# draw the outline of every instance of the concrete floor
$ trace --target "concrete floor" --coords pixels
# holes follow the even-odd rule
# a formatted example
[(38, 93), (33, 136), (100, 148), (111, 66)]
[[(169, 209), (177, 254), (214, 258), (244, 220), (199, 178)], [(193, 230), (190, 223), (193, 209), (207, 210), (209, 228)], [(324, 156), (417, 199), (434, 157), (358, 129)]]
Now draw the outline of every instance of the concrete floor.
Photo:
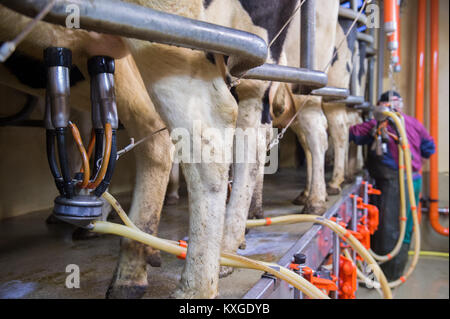
[[(67, 225), (46, 225), (44, 221), (51, 212), (47, 210), (5, 220), (0, 222), (0, 298), (104, 298), (108, 286), (116, 264), (119, 248), (119, 238), (109, 235), (82, 241), (72, 241), (73, 226)], [(277, 261), (298, 239), (311, 225), (306, 224), (277, 226), (251, 230), (247, 236), (247, 249), (238, 253), (251, 258), (267, 261)], [(424, 258), (420, 262), (412, 278), (403, 286), (394, 292), (396, 298), (449, 298), (448, 259)], [(265, 208), (266, 216), (284, 215), (298, 212), (301, 208), (292, 205), (290, 201), (297, 196), (301, 187), (302, 173), (284, 168), (278, 175), (267, 176), (265, 186)], [(162, 252), (162, 268), (149, 268), (149, 278), (150, 286), (144, 298), (168, 298), (176, 287), (180, 277), (184, 261)], [(187, 199), (183, 190), (180, 204), (175, 207), (165, 207), (162, 215), (159, 237), (177, 241), (186, 237), (188, 229)], [(241, 298), (261, 277), (261, 272), (250, 270), (236, 269), (232, 275), (220, 280), (220, 298)], [(69, 263), (80, 266), (80, 288), (69, 289), (65, 287), (66, 267)], [(358, 292), (358, 298), (379, 298), (377, 292), (361, 288)], [(129, 206), (130, 196), (117, 196), (126, 210)], [(339, 198), (330, 196), (330, 206)], [(112, 221), (119, 222), (113, 213)]]

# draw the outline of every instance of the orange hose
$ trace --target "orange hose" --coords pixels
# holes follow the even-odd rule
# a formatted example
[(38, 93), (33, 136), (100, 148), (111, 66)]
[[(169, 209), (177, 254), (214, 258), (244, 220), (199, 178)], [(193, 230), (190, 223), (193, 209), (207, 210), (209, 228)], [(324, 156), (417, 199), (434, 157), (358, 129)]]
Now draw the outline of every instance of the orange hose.
[[(91, 158), (95, 144), (96, 137), (95, 135), (95, 131), (96, 130), (92, 129), (91, 134), (90, 141), (88, 146), (87, 155), (90, 160)], [(84, 168), (82, 166), (80, 169), (80, 172), (84, 172)]]
[(397, 27), (398, 29), (396, 33), (397, 33), (398, 49), (398, 61), (396, 65), (400, 67), (401, 65), (401, 29), (400, 10), (400, 4), (398, 4), (397, 7)]
[[(399, 49), (399, 7), (400, 6), (396, 5), (396, 30), (390, 34), (388, 36), (388, 41), (389, 47), (391, 51), (395, 51)], [(398, 53), (397, 51), (397, 55), (398, 57)]]
[(108, 166), (111, 152), (112, 136), (112, 128), (110, 123), (106, 123), (105, 128), (105, 148), (103, 156), (102, 165), (100, 169), (94, 182), (90, 183), (88, 187), (91, 189), (98, 187), (101, 182), (104, 178), (107, 171)]
[(430, 211), (429, 216), (431, 224), (434, 230), (440, 234), (448, 237), (449, 233), (449, 229), (444, 227), (439, 223), (438, 200), (439, 195), (438, 172), (438, 157), (439, 119), (439, 0), (431, 0), (431, 19), (430, 23), (431, 35), (431, 59), (432, 57), (430, 75), (430, 131), (431, 135), (434, 139), (436, 146), (436, 153), (430, 158), (430, 198), (432, 199), (430, 203)]
[(417, 37), (417, 50), (416, 73), (416, 107), (415, 114), (416, 118), (420, 123), (424, 124), (424, 103), (425, 81), (425, 57), (426, 35), (426, 13), (427, 5), (426, 0), (419, 0), (418, 8)]
[(384, 14), (385, 30), (387, 35), (389, 35), (393, 32), (398, 31), (397, 24), (397, 4), (398, 0), (384, 0)]
[(94, 148), (96, 139), (95, 130), (93, 129), (92, 128), (90, 141), (88, 147), (87, 154), (89, 158), (90, 159), (92, 155)]
[(90, 171), (89, 162), (89, 158), (84, 147), (80, 133), (77, 127), (74, 123), (69, 122), (69, 126), (71, 129), (72, 134), (76, 143), (82, 159), (84, 172), (82, 184), (81, 182), (80, 186), (81, 188), (85, 188), (88, 186), (89, 182)]
[[(417, 49), (416, 72), (416, 94), (415, 101), (416, 105), (415, 110), (415, 116), (418, 121), (422, 124), (424, 124), (424, 103), (425, 81), (425, 60), (426, 38), (426, 21), (427, 5), (426, 0), (419, 0), (418, 7), (417, 34)], [(420, 202), (418, 212), (419, 224), (422, 220), (422, 205)]]

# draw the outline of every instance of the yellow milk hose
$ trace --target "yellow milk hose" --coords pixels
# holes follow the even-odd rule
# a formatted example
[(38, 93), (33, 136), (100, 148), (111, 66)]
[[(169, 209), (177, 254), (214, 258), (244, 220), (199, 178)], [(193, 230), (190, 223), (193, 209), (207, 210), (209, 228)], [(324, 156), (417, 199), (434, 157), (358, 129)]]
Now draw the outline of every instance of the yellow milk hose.
[[(391, 112), (383, 112), (384, 115), (392, 118), (400, 134), (402, 147), (402, 151), (399, 155), (399, 161), (402, 162), (401, 158), (404, 157), (404, 162), (406, 167), (408, 191), (414, 226), (414, 249), (412, 262), (410, 266), (403, 276), (402, 276), (397, 280), (389, 283), (389, 288), (395, 288), (406, 282), (413, 272), (418, 262), (420, 254), (420, 227), (417, 214), (412, 174), (411, 154), (410, 152), (408, 140), (404, 126), (404, 121), (402, 116)], [(359, 272), (358, 276), (361, 280), (375, 284), (372, 280), (364, 276), (363, 272)], [(346, 252), (346, 254), (351, 259), (350, 253)]]
[[(125, 237), (142, 243), (150, 246), (156, 249), (179, 256), (185, 256), (188, 248), (180, 246), (178, 242), (161, 239), (141, 231), (133, 224), (119, 204), (110, 193), (105, 192), (103, 196), (113, 207), (122, 219), (126, 226), (108, 222), (100, 221), (93, 222), (91, 231), (106, 234), (112, 234)], [(301, 276), (286, 268), (276, 264), (257, 261), (233, 254), (225, 253), (221, 253), (220, 265), (232, 267), (253, 269), (266, 272), (289, 283), (309, 297), (313, 299), (330, 299), (323, 292)]]
[(392, 295), (391, 290), (384, 274), (375, 260), (365, 248), (349, 231), (338, 224), (321, 216), (311, 215), (287, 215), (285, 216), (275, 217), (268, 219), (252, 220), (248, 220), (246, 224), (247, 228), (251, 228), (275, 224), (286, 224), (306, 222), (318, 223), (329, 228), (339, 236), (343, 240), (347, 242), (366, 262), (371, 268), (376, 277), (380, 283), (384, 298), (387, 299), (391, 299)]
[(412, 262), (405, 274), (397, 280), (389, 283), (390, 288), (397, 287), (404, 283), (412, 274), (419, 260), (421, 240), (420, 228), (417, 211), (413, 181), (412, 162), (410, 148), (402, 116), (391, 112), (383, 112), (384, 115), (390, 117), (394, 122), (400, 135), (405, 161), (407, 180), (407, 186), (414, 227), (414, 254)]
[[(421, 251), (419, 256), (434, 257), (449, 258), (449, 253), (441, 252), (425, 251)], [(415, 252), (413, 251), (409, 251), (408, 254), (410, 255), (414, 255)]]

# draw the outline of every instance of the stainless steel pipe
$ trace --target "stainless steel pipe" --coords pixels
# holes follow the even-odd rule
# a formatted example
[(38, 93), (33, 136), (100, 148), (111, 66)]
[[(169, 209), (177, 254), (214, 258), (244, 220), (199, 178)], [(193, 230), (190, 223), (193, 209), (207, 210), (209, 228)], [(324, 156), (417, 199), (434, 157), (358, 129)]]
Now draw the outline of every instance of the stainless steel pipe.
[(364, 25), (366, 25), (368, 20), (366, 15), (364, 14), (362, 14), (358, 17), (359, 12), (355, 11), (352, 9), (341, 7), (339, 9), (339, 17), (346, 18), (353, 20), (357, 19), (358, 22)]
[(266, 64), (252, 69), (247, 72), (243, 77), (245, 79), (253, 79), (300, 84), (316, 88), (321, 88), (326, 86), (328, 81), (328, 77), (324, 72), (316, 71), (312, 71), (308, 69), (290, 67), (271, 64)]
[(323, 88), (317, 89), (312, 91), (311, 94), (317, 96), (323, 96), (325, 101), (338, 100), (347, 98), (350, 94), (350, 93), (348, 89), (331, 87), (325, 87)]
[[(165, 44), (213, 52), (230, 56), (229, 62), (230, 72), (233, 76), (240, 76), (247, 71), (265, 63), (268, 55), (268, 46), (263, 39), (253, 34), (176, 15), (158, 11), (133, 4), (114, 0), (60, 0), (53, 8), (44, 19), (45, 21), (65, 26), (67, 15), (66, 9), (68, 5), (76, 5), (80, 10), (80, 25), (82, 29)], [(33, 17), (37, 14), (48, 4), (49, 0), (6, 0), (1, 3), (11, 9), (28, 16)]]
[(337, 100), (332, 102), (335, 103), (340, 103), (350, 105), (360, 105), (364, 103), (365, 101), (364, 97), (360, 96), (355, 96), (351, 95), (346, 98), (342, 100)]

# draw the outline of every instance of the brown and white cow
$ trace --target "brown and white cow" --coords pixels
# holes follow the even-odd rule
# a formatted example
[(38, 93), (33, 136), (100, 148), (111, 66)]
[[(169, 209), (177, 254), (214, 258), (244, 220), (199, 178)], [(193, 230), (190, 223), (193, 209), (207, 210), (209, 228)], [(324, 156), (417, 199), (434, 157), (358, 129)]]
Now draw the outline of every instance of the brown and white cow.
[[(283, 114), (274, 120), (274, 125), (281, 127), (287, 124), (290, 118), (298, 112), (297, 116), (291, 127), (297, 136), (305, 151), (307, 163), (307, 185), (305, 190), (294, 200), (294, 204), (304, 205), (303, 213), (321, 214), (327, 209), (325, 204), (327, 195), (325, 180), (325, 153), (328, 147), (328, 137), (327, 133), (328, 123), (322, 107), (322, 98), (314, 96), (293, 95), (289, 85), (273, 86), (272, 95), (273, 114)], [(314, 69), (326, 71), (328, 65), (332, 59), (335, 45), (338, 16), (339, 1), (316, 1), (316, 17), (315, 50), (314, 54), (315, 62)], [(299, 16), (291, 24), (284, 48), (287, 65), (299, 67), (300, 58), (300, 43)], [(329, 85), (333, 87), (333, 81), (329, 81)]]
[[(333, 143), (334, 162), (332, 179), (328, 184), (327, 190), (329, 195), (336, 195), (340, 193), (341, 189), (341, 185), (345, 180), (345, 175), (347, 167), (347, 160), (350, 154), (349, 147), (349, 128), (352, 123), (360, 118), (358, 111), (349, 108), (344, 104), (323, 102), (323, 107), (329, 126), (329, 135)], [(329, 81), (329, 85), (344, 88), (348, 88), (351, 92), (351, 80), (352, 74), (358, 74), (360, 61), (358, 53), (359, 52), (356, 25), (350, 30), (354, 21), (352, 20), (340, 17), (338, 21), (336, 41), (336, 46), (343, 44), (340, 48), (336, 48), (336, 56), (328, 73)], [(357, 95), (365, 95), (359, 90), (351, 93)], [(354, 170), (356, 165), (352, 165)]]
[[(39, 23), (32, 33), (18, 48), (17, 52), (38, 62), (42, 61), (42, 52), (48, 46), (60, 46), (70, 48), (73, 53), (73, 62), (87, 79), (86, 60), (92, 55), (108, 55), (116, 58), (116, 91), (119, 116), (132, 137), (140, 139), (167, 125), (170, 129), (183, 128), (192, 133), (193, 120), (202, 120), (202, 129), (213, 127), (221, 130), (234, 128), (237, 116), (237, 105), (224, 80), (219, 66), (207, 59), (205, 53), (196, 51), (77, 30), (70, 30), (45, 23)], [(216, 297), (218, 290), (219, 257), (221, 248), (228, 174), (227, 163), (198, 164), (182, 163), (188, 187), (190, 202), (190, 243), (180, 286), (175, 296), (180, 297)], [(170, 141), (167, 133), (157, 134), (136, 150), (136, 183), (130, 217), (140, 229), (152, 234), (156, 234), (170, 169)], [(140, 297), (147, 288), (147, 263), (156, 266), (161, 262), (157, 251), (123, 238), (118, 265), (108, 292), (108, 297)], [(149, 1), (137, 0), (132, 2), (163, 11), (205, 21), (203, 0), (171, 0)], [(20, 31), (30, 20), (1, 6), (0, 15), (0, 39), (4, 42)], [(34, 95), (44, 96), (44, 87), (33, 88), (18, 79), (14, 72), (14, 67), (5, 63), (0, 70), (0, 78), (3, 83)], [(73, 106), (84, 108), (90, 106), (88, 81), (79, 81), (71, 90)]]

